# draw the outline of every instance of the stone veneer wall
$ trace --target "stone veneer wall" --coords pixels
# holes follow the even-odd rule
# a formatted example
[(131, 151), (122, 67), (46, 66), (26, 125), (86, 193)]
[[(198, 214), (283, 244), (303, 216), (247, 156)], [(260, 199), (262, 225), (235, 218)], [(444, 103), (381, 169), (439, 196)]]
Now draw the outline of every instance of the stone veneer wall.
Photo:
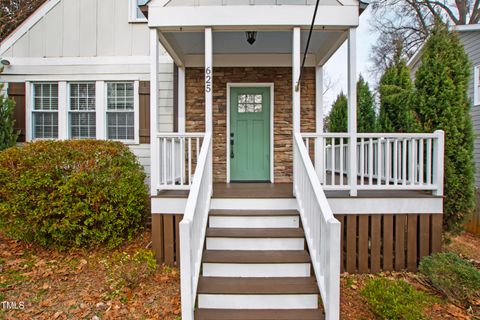
[[(214, 182), (226, 182), (226, 159), (227, 83), (274, 83), (274, 166), (275, 182), (279, 183), (286, 182), (292, 182), (292, 142), (292, 76), (290, 67), (218, 67), (213, 70), (213, 164)], [(186, 68), (186, 132), (201, 132), (205, 131), (204, 76), (204, 68)], [(301, 132), (315, 132), (315, 68), (305, 68), (301, 90)]]

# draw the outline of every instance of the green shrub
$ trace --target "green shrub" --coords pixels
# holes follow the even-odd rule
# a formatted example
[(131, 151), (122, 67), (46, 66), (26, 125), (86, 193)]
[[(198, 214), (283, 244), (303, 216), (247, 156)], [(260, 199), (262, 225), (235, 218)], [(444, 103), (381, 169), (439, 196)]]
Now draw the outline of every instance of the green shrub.
[(367, 300), (373, 312), (379, 319), (400, 320), (414, 320), (425, 319), (423, 311), (426, 306), (432, 301), (432, 298), (422, 292), (415, 289), (414, 287), (403, 280), (394, 280), (383, 278), (375, 278), (368, 281), (362, 290), (361, 293)]
[(43, 245), (53, 245), (60, 248), (80, 246), (89, 247), (100, 244), (106, 244), (111, 247), (119, 245), (123, 240), (132, 238), (142, 226), (144, 220), (148, 195), (144, 182), (145, 176), (135, 157), (126, 146), (118, 142), (86, 141), (40, 141), (8, 149), (0, 153), (0, 227), (10, 236)]
[(111, 297), (122, 295), (125, 288), (134, 289), (141, 283), (151, 277), (157, 268), (156, 260), (153, 251), (146, 249), (138, 249), (133, 255), (125, 252), (117, 253), (113, 254), (111, 258), (103, 261), (106, 271), (107, 277), (106, 281), (109, 287)]
[[(15, 120), (13, 118), (13, 112), (15, 105), (14, 101), (0, 94), (0, 151), (6, 149), (15, 145), (17, 140), (18, 134), (14, 129)], [(0, 84), (0, 92), (2, 89), (4, 85)]]
[(421, 65), (416, 73), (416, 98), (415, 109), (423, 132), (433, 132), (439, 129), (445, 130), (445, 159), (444, 163), (445, 181), (444, 206), (444, 227), (449, 231), (462, 231), (465, 220), (472, 214), (475, 207), (475, 179), (474, 174), (475, 168), (473, 151), (474, 147), (474, 135), (470, 111), (471, 105), (468, 95), (471, 65), (461, 41), (456, 33), (448, 30), (446, 26), (438, 25), (432, 32), (424, 46)]
[(480, 271), (471, 264), (454, 253), (439, 253), (422, 258), (419, 267), (419, 272), (425, 276), (433, 287), (445, 294), (450, 299), (467, 307), (477, 302), (480, 297)]

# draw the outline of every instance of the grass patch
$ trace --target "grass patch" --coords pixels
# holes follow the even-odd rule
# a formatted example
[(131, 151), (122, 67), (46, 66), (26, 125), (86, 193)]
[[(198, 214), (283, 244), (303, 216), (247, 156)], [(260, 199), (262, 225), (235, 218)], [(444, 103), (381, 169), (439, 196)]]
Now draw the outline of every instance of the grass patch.
[(375, 278), (367, 281), (367, 282), (361, 293), (367, 300), (374, 314), (380, 319), (401, 320), (415, 320), (426, 319), (424, 312), (424, 308), (435, 299), (422, 292), (417, 290), (411, 285), (403, 280), (394, 280), (383, 278)]
[(431, 256), (425, 257), (421, 260), (419, 267), (419, 272), (426, 277), (427, 281), (437, 290), (444, 294), (447, 298), (466, 307), (473, 305), (480, 299), (480, 271), (469, 262), (463, 259), (454, 253), (438, 253)]

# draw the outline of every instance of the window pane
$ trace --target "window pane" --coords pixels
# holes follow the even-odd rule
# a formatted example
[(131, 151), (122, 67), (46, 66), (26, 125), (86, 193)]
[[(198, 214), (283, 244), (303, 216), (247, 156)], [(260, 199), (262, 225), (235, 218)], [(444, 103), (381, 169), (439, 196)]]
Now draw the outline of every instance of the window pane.
[(95, 87), (95, 83), (71, 83), (70, 86), (70, 110), (95, 110), (95, 96), (96, 92)]
[(261, 94), (242, 94), (238, 96), (238, 113), (247, 113), (262, 112), (262, 101), (263, 99)]
[(107, 112), (107, 138), (117, 140), (134, 140), (134, 112)]
[(33, 112), (33, 139), (43, 139), (58, 138), (58, 114), (55, 112)]
[(76, 113), (70, 113), (70, 135), (72, 139), (96, 139), (96, 114), (93, 112), (78, 112)]
[(50, 83), (35, 83), (33, 86), (33, 101), (34, 103), (33, 110), (58, 110), (58, 84)]
[(134, 88), (133, 83), (107, 83), (107, 110), (134, 110)]

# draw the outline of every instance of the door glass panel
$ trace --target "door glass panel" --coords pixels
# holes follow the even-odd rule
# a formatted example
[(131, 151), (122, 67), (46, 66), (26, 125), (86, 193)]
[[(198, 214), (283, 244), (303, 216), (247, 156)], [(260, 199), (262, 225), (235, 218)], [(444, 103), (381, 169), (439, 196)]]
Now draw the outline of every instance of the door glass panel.
[(263, 107), (262, 106), (263, 99), (261, 94), (241, 94), (239, 95), (238, 96), (238, 113), (255, 113), (262, 112)]

